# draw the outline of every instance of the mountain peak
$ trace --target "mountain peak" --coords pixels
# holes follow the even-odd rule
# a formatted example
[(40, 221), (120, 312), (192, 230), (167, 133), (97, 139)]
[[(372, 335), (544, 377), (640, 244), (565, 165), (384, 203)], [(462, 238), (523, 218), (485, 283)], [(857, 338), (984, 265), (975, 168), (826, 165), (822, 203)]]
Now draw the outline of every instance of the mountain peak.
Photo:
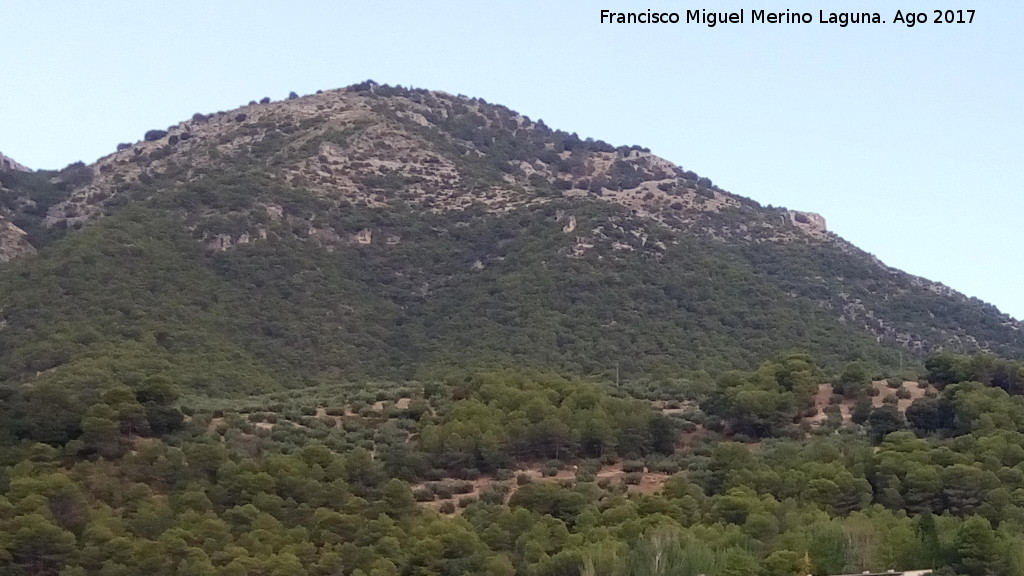
[[(274, 102), (264, 99), (228, 112), (197, 115), (166, 130), (150, 130), (142, 141), (119, 145), (116, 152), (101, 159), (92, 167), (94, 179), (49, 211), (47, 225), (72, 224), (94, 218), (131, 186), (158, 181), (164, 186), (184, 186), (225, 165), (243, 163), (274, 178), (283, 185), (310, 189), (326, 201), (383, 207), (402, 203), (435, 213), (477, 206), (488, 211), (503, 212), (563, 198), (593, 199), (621, 206), (636, 218), (653, 221), (672, 229), (695, 229), (750, 238), (805, 236), (822, 239), (828, 237), (822, 219), (795, 212), (768, 211), (752, 200), (726, 192), (699, 176), (637, 146), (617, 146), (554, 129), (502, 106), (442, 92), (391, 87), (368, 81), (351, 87)], [(737, 229), (706, 221), (725, 210), (767, 215), (758, 223), (750, 221)]]
[[(151, 130), (89, 166), (77, 164), (58, 172), (6, 176), (17, 186), (4, 195), (8, 221), (25, 230), (41, 251), (26, 262), (63, 258), (45, 245), (60, 234), (72, 234), (64, 249), (73, 252), (80, 233), (88, 275), (103, 258), (168, 259), (206, 280), (207, 290), (180, 285), (233, 345), (265, 361), (316, 380), (355, 370), (374, 375), (410, 373), (434, 363), (536, 362), (571, 370), (600, 371), (612, 357), (626, 369), (642, 372), (663, 368), (752, 367), (772, 355), (798, 346), (832, 362), (863, 358), (898, 364), (897, 349), (919, 357), (936, 349), (989, 350), (1015, 358), (1024, 352), (1021, 324), (987, 304), (891, 268), (832, 233), (821, 215), (767, 206), (717, 187), (711, 181), (637, 146), (619, 146), (550, 128), (542, 122), (482, 99), (370, 83), (274, 102), (264, 99), (231, 111), (201, 114), (163, 130)], [(139, 302), (131, 314), (179, 315), (150, 300), (147, 281), (125, 282), (118, 302)]]

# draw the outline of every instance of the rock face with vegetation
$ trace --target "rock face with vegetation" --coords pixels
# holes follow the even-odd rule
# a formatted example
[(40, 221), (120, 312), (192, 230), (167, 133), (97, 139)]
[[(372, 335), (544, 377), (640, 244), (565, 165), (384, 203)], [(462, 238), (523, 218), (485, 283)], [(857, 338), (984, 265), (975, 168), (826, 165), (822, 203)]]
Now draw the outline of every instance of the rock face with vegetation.
[(0, 171), (12, 171), (31, 172), (30, 169), (0, 152)]
[(370, 83), (194, 117), (165, 130), (155, 129), (91, 165), (74, 164), (58, 171), (0, 171), (0, 572), (5, 574), (452, 575), (832, 574), (922, 567), (973, 576), (1024, 573), (1024, 416), (1021, 324), (986, 304), (886, 266), (830, 232), (819, 215), (760, 205), (635, 146), (622, 147), (560, 131), (483, 100)]
[[(4, 215), (41, 254), (13, 263), (0, 288), (16, 297), (4, 310), (10, 344), (0, 351), (0, 373), (16, 380), (127, 344), (155, 358), (204, 356), (230, 367), (200, 369), (251, 374), (226, 388), (253, 393), (275, 379), (317, 383), (352, 376), (409, 377), (445, 366), (531, 366), (593, 374), (615, 368), (630, 376), (657, 370), (749, 368), (791, 347), (807, 350), (830, 364), (863, 359), (885, 366), (941, 348), (991, 351), (1017, 358), (1024, 350), (1021, 325), (993, 307), (886, 266), (826, 230), (819, 216), (762, 206), (636, 147), (619, 147), (555, 130), (496, 104), (435, 92), (394, 88), (369, 83), (285, 101), (256, 103), (228, 113), (202, 114), (119, 149), (91, 166), (72, 165), (58, 173), (6, 174), (2, 193)], [(126, 335), (109, 315), (115, 311), (147, 320)], [(75, 299), (54, 297), (71, 289)]]

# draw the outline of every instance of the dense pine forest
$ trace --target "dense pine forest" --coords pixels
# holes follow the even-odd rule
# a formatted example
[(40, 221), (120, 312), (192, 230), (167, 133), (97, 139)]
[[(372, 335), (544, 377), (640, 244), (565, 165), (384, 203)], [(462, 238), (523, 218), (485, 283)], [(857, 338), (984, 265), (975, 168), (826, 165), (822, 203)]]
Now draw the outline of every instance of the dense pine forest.
[[(0, 477), (0, 554), (6, 574), (514, 574), (559, 575), (835, 574), (870, 570), (935, 568), (948, 575), (1020, 574), (1024, 567), (1024, 403), (1017, 394), (1024, 383), (1024, 366), (987, 356), (940, 355), (930, 358), (923, 385), (936, 392), (915, 400), (903, 414), (888, 400), (845, 423), (837, 410), (845, 400), (838, 393), (825, 410), (828, 418), (811, 426), (802, 416), (822, 371), (807, 355), (786, 355), (750, 372), (730, 373), (709, 387), (677, 379), (623, 385), (528, 371), (482, 373), (398, 388), (387, 384), (301, 389), (226, 402), (189, 402), (167, 379), (156, 376), (91, 386), (75, 394), (55, 384), (3, 394), (3, 473)], [(853, 365), (836, 379), (853, 399), (869, 397), (863, 370)]]

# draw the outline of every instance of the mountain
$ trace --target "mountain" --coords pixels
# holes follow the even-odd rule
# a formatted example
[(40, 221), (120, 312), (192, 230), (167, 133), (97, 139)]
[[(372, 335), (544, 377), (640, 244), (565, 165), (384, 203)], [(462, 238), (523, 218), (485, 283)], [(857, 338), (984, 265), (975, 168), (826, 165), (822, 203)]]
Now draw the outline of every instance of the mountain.
[(168, 372), (189, 391), (210, 395), (243, 394), (362, 378), (406, 379), (483, 366), (528, 366), (584, 374), (618, 371), (627, 376), (703, 375), (729, 368), (750, 369), (783, 350), (804, 349), (832, 368), (857, 359), (888, 369), (936, 350), (989, 351), (1014, 359), (1024, 356), (1022, 324), (983, 302), (887, 266), (829, 231), (820, 215), (763, 206), (635, 146), (618, 146), (560, 131), (483, 99), (368, 83), (277, 102), (265, 99), (232, 111), (202, 114), (126, 145), (91, 165), (76, 164), (56, 172), (0, 172), (0, 261), (0, 317), (0, 377), (14, 383), (35, 380), (82, 386), (106, 377), (135, 384), (153, 370)]

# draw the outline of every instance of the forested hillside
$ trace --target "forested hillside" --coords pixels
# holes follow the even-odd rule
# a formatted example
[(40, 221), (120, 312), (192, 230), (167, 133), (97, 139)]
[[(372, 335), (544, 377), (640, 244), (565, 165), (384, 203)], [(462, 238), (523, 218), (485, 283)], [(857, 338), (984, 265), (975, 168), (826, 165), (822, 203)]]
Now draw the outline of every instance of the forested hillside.
[(617, 147), (557, 130), (481, 100), (368, 84), (282, 102), (254, 103), (238, 112), (199, 115), (167, 130), (154, 130), (92, 166), (72, 165), (59, 172), (0, 174), (0, 216), (26, 232), (0, 278), (4, 343), (0, 350), (0, 375), (17, 382), (61, 376), (83, 363), (166, 362), (186, 391), (219, 395), (371, 377), (404, 379), (461, 369), (527, 366), (580, 374), (620, 373), (630, 377), (683, 372), (701, 377), (732, 368), (751, 368), (777, 353), (795, 349), (809, 351), (832, 369), (855, 359), (894, 370), (904, 357), (910, 366), (935, 349), (988, 350), (1016, 359), (1024, 349), (1019, 324), (989, 306), (935, 284), (895, 271), (789, 211), (763, 207), (635, 147)]
[(367, 83), (347, 88), (203, 115), (126, 143), (95, 163), (36, 173), (0, 171), (0, 574), (392, 576), (431, 575), (817, 575), (934, 568), (945, 575), (1024, 575), (1024, 343), (1019, 322), (980, 301), (890, 268), (826, 230), (821, 217), (758, 204), (635, 146), (616, 146), (557, 130), (481, 99)]
[[(420, 387), (318, 387), (217, 404), (184, 405), (188, 418), (175, 409), (176, 393), (167, 380), (151, 376), (132, 388), (118, 384), (71, 400), (62, 389), (50, 386), (7, 392), (3, 398), (3, 472), (0, 478), (0, 558), (8, 574), (598, 574), (621, 575), (678, 574), (833, 574), (887, 569), (936, 568), (946, 574), (1020, 574), (1024, 567), (1024, 472), (1024, 406), (1016, 394), (1024, 380), (1022, 366), (989, 358), (945, 356), (930, 359), (928, 377), (942, 392), (914, 403), (904, 416), (887, 405), (871, 412), (864, 425), (832, 421), (811, 429), (788, 423), (759, 444), (738, 443), (687, 400), (683, 410), (659, 409), (648, 400), (625, 397), (640, 392), (539, 373), (485, 373)], [(737, 379), (782, 387), (819, 376), (817, 365), (807, 356), (788, 356), (721, 382), (727, 391)], [(659, 389), (653, 396), (714, 402), (699, 389), (680, 384)]]

